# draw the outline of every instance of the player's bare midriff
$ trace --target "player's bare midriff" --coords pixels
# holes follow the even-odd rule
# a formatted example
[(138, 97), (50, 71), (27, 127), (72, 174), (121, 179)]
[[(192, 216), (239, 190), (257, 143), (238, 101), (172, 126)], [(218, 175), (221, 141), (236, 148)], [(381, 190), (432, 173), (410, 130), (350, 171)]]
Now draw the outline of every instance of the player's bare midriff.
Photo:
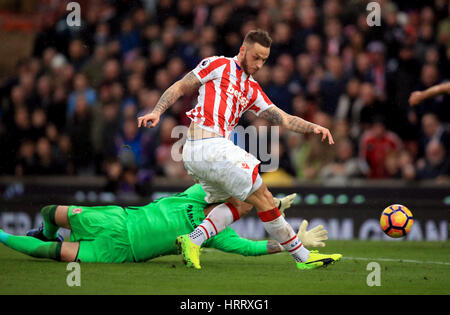
[(188, 137), (189, 139), (193, 140), (197, 140), (207, 138), (216, 137), (223, 138), (223, 136), (213, 132), (204, 129), (199, 126), (193, 122), (192, 121), (189, 128)]

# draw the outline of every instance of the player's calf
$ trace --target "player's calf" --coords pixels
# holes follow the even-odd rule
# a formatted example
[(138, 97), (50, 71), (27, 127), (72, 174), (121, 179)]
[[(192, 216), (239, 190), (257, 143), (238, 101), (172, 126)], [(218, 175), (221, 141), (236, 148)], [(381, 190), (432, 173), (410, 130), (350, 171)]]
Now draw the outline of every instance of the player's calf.
[(27, 255), (37, 258), (46, 258), (61, 261), (61, 252), (62, 242), (48, 242), (42, 241), (33, 237), (25, 236), (17, 236), (6, 233), (0, 230), (0, 242), (10, 248)]
[(196, 245), (200, 246), (207, 240), (217, 234), (235, 221), (239, 219), (240, 215), (238, 211), (232, 204), (227, 202), (219, 205), (214, 208), (208, 215), (202, 223), (194, 229), (194, 231), (189, 234), (189, 239)]
[(246, 201), (254, 205), (258, 211), (258, 215), (263, 223), (265, 229), (271, 237), (278, 241), (293, 257), (296, 262), (306, 262), (309, 258), (309, 252), (303, 245), (297, 235), (281, 214), (280, 210), (275, 206), (272, 194), (263, 183), (260, 188), (249, 197)]

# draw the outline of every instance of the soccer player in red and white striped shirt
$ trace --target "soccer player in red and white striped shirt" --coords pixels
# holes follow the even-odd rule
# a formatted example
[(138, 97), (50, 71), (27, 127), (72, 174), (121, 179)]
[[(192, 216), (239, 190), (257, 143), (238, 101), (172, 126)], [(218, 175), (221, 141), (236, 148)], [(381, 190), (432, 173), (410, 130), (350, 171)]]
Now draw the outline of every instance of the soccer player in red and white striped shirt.
[(325, 255), (307, 250), (279, 211), (280, 205), (275, 204), (273, 197), (258, 173), (259, 161), (252, 155), (232, 143), (229, 139), (231, 132), (244, 112), (250, 111), (276, 125), (282, 126), (290, 130), (301, 133), (314, 133), (322, 136), (322, 141), (327, 140), (329, 145), (335, 144), (329, 129), (304, 120), (299, 117), (287, 114), (272, 103), (252, 76), (263, 66), (270, 54), (271, 39), (267, 32), (260, 30), (253, 30), (246, 35), (238, 55), (233, 58), (215, 56), (203, 59), (198, 66), (166, 90), (152, 112), (138, 118), (138, 127), (156, 127), (163, 112), (185, 93), (198, 89), (199, 94), (197, 104), (193, 109), (186, 113), (191, 120), (188, 136), (183, 149), (183, 160), (185, 168), (194, 180), (200, 183), (207, 194), (206, 201), (212, 203), (224, 200), (226, 201), (213, 209), (204, 220), (192, 233), (178, 237), (176, 241), (187, 266), (200, 269), (199, 255), (201, 243), (217, 234), (239, 218), (240, 214), (236, 209), (244, 203), (254, 206), (267, 232), (275, 239), (292, 255), (299, 269), (313, 269), (336, 261), (341, 258), (341, 254)]

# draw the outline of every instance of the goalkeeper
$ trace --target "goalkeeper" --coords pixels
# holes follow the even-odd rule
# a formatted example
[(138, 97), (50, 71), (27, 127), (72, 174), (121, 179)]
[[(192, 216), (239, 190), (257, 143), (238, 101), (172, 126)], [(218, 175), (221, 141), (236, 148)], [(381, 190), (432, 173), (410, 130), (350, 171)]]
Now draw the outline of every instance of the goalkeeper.
[[(204, 220), (206, 215), (218, 204), (208, 204), (204, 201), (206, 194), (198, 183), (181, 193), (159, 199), (141, 207), (100, 206), (96, 207), (74, 206), (45, 206), (41, 211), (44, 223), (42, 227), (28, 232), (26, 236), (16, 236), (0, 231), (0, 242), (13, 249), (33, 257), (53, 259), (59, 261), (99, 262), (106, 263), (141, 262), (160, 256), (178, 253), (174, 240), (177, 236), (191, 232)], [(204, 247), (215, 248), (222, 251), (249, 256), (266, 255), (284, 250), (276, 241), (271, 240), (255, 241), (242, 238), (229, 227), (205, 242)], [(325, 246), (324, 242), (327, 238), (327, 232), (321, 225), (306, 233), (307, 222), (303, 221), (299, 231), (300, 240), (309, 246)], [(292, 204), (295, 193), (282, 199), (274, 199), (282, 212)], [(71, 230), (70, 242), (65, 242), (57, 232), (60, 226)], [(238, 209), (231, 206), (235, 220), (251, 210), (251, 206)]]

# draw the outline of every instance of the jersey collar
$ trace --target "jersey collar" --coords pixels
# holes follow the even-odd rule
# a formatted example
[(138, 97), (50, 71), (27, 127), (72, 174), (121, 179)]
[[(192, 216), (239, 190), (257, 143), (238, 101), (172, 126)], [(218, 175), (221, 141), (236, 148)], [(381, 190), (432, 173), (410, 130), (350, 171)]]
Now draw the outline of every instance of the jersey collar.
[(242, 69), (238, 60), (238, 57), (236, 56), (232, 58), (234, 59), (232, 60), (234, 60), (237, 67), (239, 71), (242, 71)]
[(252, 78), (252, 76), (248, 75), (242, 68), (239, 63), (238, 58), (238, 56), (236, 56), (232, 58), (234, 61), (238, 70), (238, 71), (242, 71), (242, 78), (240, 78), (244, 81), (245, 81), (249, 78)]

